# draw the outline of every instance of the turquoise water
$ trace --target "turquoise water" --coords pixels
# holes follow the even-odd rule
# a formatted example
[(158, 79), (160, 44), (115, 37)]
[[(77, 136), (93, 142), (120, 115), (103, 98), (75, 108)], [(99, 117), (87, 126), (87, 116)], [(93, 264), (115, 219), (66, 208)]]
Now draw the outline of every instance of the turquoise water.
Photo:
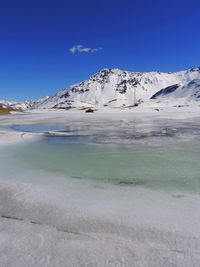
[(117, 186), (142, 187), (154, 189), (170, 190), (174, 191), (200, 193), (200, 169), (199, 165), (200, 153), (200, 146), (197, 144), (185, 143), (181, 145), (166, 145), (158, 147), (154, 147), (141, 145), (122, 146), (118, 145), (94, 144), (82, 143), (74, 141), (70, 141), (66, 138), (51, 138), (47, 137), (40, 140), (17, 146), (7, 158), (10, 160), (10, 164), (20, 166), (24, 169), (33, 169), (58, 174), (62, 174), (71, 179), (78, 179), (82, 182), (87, 181), (94, 181), (113, 184)]
[[(22, 171), (36, 171), (41, 173), (41, 178), (43, 172), (47, 173), (63, 175), (67, 179), (75, 179), (80, 182), (89, 181), (100, 183), (108, 183), (116, 186), (141, 187), (154, 189), (185, 192), (200, 193), (200, 129), (198, 121), (162, 121), (164, 120), (146, 122), (134, 121), (94, 121), (88, 123), (79, 121), (63, 124), (14, 125), (12, 128), (19, 131), (28, 132), (43, 133), (44, 136), (34, 141), (28, 142), (24, 142), (6, 149), (0, 156), (0, 169), (6, 173), (12, 172), (11, 177), (16, 169), (16, 175)], [(54, 131), (52, 136), (50, 131)], [(30, 177), (34, 175), (31, 172)], [(58, 132), (59, 136), (55, 134)]]
[(15, 125), (11, 127), (13, 129), (17, 131), (30, 132), (39, 132), (56, 131), (70, 131), (70, 127), (68, 126), (57, 124), (29, 124), (31, 125), (27, 124), (29, 125)]

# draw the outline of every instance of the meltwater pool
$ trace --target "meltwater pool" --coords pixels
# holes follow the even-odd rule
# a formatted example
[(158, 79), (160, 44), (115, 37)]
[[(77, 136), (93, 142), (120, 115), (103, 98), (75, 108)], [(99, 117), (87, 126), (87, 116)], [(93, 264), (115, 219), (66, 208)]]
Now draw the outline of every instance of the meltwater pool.
[[(1, 157), (0, 166), (2, 171), (11, 168), (18, 171), (29, 170), (45, 171), (55, 175), (55, 183), (57, 174), (64, 175), (68, 179), (76, 179), (81, 182), (88, 181), (112, 184), (116, 186), (143, 187), (153, 189), (177, 191), (183, 192), (200, 193), (200, 169), (199, 165), (200, 153), (200, 144), (197, 142), (169, 142), (165, 139), (161, 141), (155, 146), (155, 138), (149, 143), (140, 142), (132, 143), (128, 143), (125, 145), (108, 143), (104, 143), (105, 139), (102, 136), (102, 143), (100, 143), (101, 138), (96, 142), (87, 135), (85, 136), (70, 134), (70, 136), (50, 136), (46, 135), (35, 140), (21, 143), (6, 149)], [(51, 130), (58, 130), (57, 126), (53, 127), (47, 126)], [(45, 126), (41, 126), (40, 130), (47, 130)]]

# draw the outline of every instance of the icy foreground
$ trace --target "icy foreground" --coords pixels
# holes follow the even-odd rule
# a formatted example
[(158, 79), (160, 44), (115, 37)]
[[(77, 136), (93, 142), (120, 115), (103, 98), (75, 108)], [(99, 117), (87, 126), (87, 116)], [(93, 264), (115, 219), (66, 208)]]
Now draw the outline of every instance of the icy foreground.
[[(117, 145), (124, 139), (124, 145), (139, 145), (145, 141), (144, 145), (157, 146), (164, 142), (172, 145), (183, 141), (190, 144), (199, 138), (199, 124), (198, 113), (191, 109), (184, 109), (174, 116), (174, 110), (166, 112), (149, 111), (145, 114), (127, 112), (105, 113), (86, 114), (80, 111), (35, 113), (22, 115), (0, 116), (0, 141), (4, 143), (0, 148), (0, 266), (45, 266), (131, 266), (146, 266), (150, 267), (165, 266), (178, 266), (182, 267), (199, 266), (200, 258), (200, 229), (199, 225), (200, 217), (199, 207), (200, 198), (198, 193), (187, 191), (150, 189), (142, 186), (126, 185), (120, 185), (93, 180), (82, 180), (77, 177), (71, 178), (58, 171), (54, 172), (41, 168), (36, 168), (31, 164), (26, 166), (26, 161), (20, 161), (22, 148), (28, 148), (30, 144), (41, 138), (41, 132), (28, 133), (16, 132), (7, 128), (14, 124), (20, 126), (35, 124), (49, 125), (70, 126), (70, 135), (75, 132), (82, 136), (87, 136), (92, 133), (87, 141), (101, 145), (103, 139), (105, 144), (110, 144), (113, 139), (113, 145)], [(59, 132), (50, 129), (48, 133), (52, 135), (64, 133), (59, 128)], [(9, 145), (5, 144), (9, 137)], [(22, 140), (15, 145), (16, 140)], [(194, 152), (198, 155), (198, 149)], [(170, 128), (174, 131), (168, 132)]]
[[(117, 193), (110, 200), (110, 194), (114, 194), (112, 190), (101, 193), (97, 189), (92, 197), (87, 188), (80, 189), (79, 194), (80, 199), (77, 204), (74, 196), (70, 196), (70, 192), (66, 191), (69, 196), (62, 204), (55, 204), (50, 197), (46, 199), (44, 192), (38, 193), (28, 185), (5, 185), (1, 186), (1, 210), (0, 229), (1, 233), (0, 246), (0, 266), (7, 266), (153, 266), (199, 266), (199, 249), (200, 245), (199, 237), (186, 232), (180, 234), (177, 228), (173, 230), (171, 220), (177, 220), (175, 227), (184, 225), (181, 221), (194, 215), (186, 213), (192, 208), (199, 209), (195, 198), (190, 198), (189, 202), (184, 200), (175, 200), (174, 204), (171, 198), (164, 198), (161, 194), (153, 197), (143, 190), (134, 197), (136, 201), (130, 200), (130, 192), (121, 192), (121, 196), (116, 204)], [(198, 218), (190, 221), (188, 227), (193, 227), (193, 222), (198, 225), (199, 215)], [(162, 223), (169, 225), (169, 229), (162, 230)], [(132, 210), (135, 216), (127, 217)], [(152, 219), (158, 219), (156, 226)], [(89, 197), (84, 197), (85, 193), (89, 194)], [(152, 208), (157, 210), (149, 213)], [(88, 206), (84, 207), (81, 201)], [(171, 210), (177, 208), (178, 212)], [(73, 205), (71, 208), (68, 202)], [(136, 218), (143, 215), (143, 218)]]

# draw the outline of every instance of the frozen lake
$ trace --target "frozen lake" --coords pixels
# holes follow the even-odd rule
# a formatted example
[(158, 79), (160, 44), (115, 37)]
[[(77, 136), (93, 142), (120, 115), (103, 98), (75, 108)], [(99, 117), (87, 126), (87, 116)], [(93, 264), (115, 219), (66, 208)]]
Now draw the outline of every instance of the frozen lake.
[(12, 126), (13, 130), (24, 132), (43, 133), (43, 136), (39, 140), (16, 146), (15, 150), (12, 147), (9, 159), (13, 158), (17, 166), (23, 166), (24, 169), (29, 168), (63, 174), (72, 179), (87, 180), (106, 182), (120, 186), (133, 186), (155, 189), (178, 191), (184, 191), (192, 193), (200, 193), (200, 169), (198, 164), (200, 156), (200, 129), (198, 120), (194, 121), (183, 122), (180, 120), (164, 120), (154, 120), (146, 122), (139, 120), (117, 120), (112, 123), (108, 120), (100, 120), (92, 123), (78, 122), (47, 124), (34, 124), (16, 125)]
[[(125, 116), (103, 118), (99, 117), (74, 117), (70, 119), (66, 116), (62, 117), (58, 115), (46, 118), (33, 114), (25, 116), (20, 116), (2, 123), (1, 127), (19, 133), (22, 141), (8, 146), (1, 146), (0, 161), (0, 212), (2, 240), (14, 239), (19, 246), (15, 248), (6, 240), (9, 251), (6, 257), (1, 257), (5, 248), (5, 241), (0, 244), (0, 266), (15, 266), (15, 261), (20, 266), (44, 266), (70, 266), (157, 266), (179, 266), (184, 267), (199, 266), (200, 232), (199, 222), (200, 218), (199, 206), (200, 202), (200, 169), (199, 165), (200, 153), (200, 124), (198, 118), (180, 119), (161, 118), (159, 117), (133, 118)], [(34, 134), (35, 138), (26, 141), (26, 134)], [(34, 246), (41, 241), (40, 252)], [(21, 257), (16, 256), (23, 251), (27, 257)], [(56, 256), (51, 253), (56, 250)]]
[(11, 149), (7, 149), (3, 156), (7, 155), (6, 162), (1, 158), (1, 169), (7, 169), (4, 171), (8, 173), (11, 165), (14, 170), (15, 166), (20, 172), (20, 167), (24, 170), (34, 169), (38, 171), (45, 171), (66, 176), (66, 179), (79, 179), (81, 183), (87, 180), (96, 182), (108, 183), (119, 186), (144, 187), (146, 188), (195, 193), (200, 193), (200, 170), (199, 166), (200, 152), (200, 144), (197, 142), (181, 142), (178, 144), (168, 144), (165, 139), (163, 145), (132, 144), (127, 145), (113, 144), (87, 143), (88, 139), (80, 136), (58, 137), (43, 137), (39, 140), (18, 145)]

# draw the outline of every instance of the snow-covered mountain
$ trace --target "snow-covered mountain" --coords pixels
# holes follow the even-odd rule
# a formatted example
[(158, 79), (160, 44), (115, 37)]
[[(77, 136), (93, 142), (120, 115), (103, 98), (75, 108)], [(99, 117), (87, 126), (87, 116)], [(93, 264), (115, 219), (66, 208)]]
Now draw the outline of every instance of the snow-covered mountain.
[(109, 106), (129, 106), (144, 102), (152, 102), (157, 100), (162, 101), (162, 99), (170, 98), (172, 101), (180, 98), (186, 101), (191, 100), (200, 101), (200, 67), (178, 72), (170, 72), (166, 73), (162, 72), (145, 72), (147, 73), (125, 71), (117, 69), (104, 69), (97, 73), (87, 80), (64, 89), (58, 92), (57, 94), (35, 104), (32, 108), (53, 108), (58, 109), (76, 107), (83, 107), (94, 106), (98, 107)]
[(200, 100), (200, 77), (199, 79), (195, 79), (188, 82), (176, 84), (169, 86), (163, 89), (162, 89), (152, 96), (151, 99), (163, 99), (163, 100), (167, 98), (168, 100), (171, 99), (183, 99), (187, 101), (192, 100)]
[(43, 98), (38, 100), (34, 100), (19, 102), (15, 101), (1, 100), (0, 99), (0, 104), (1, 106), (10, 107), (14, 109), (25, 110), (32, 108), (32, 106), (40, 103), (43, 102), (49, 98), (48, 96), (47, 96)]
[(31, 107), (33, 103), (33, 101), (29, 101), (19, 102), (14, 101), (0, 100), (0, 105), (7, 107), (10, 107), (14, 109), (25, 110)]

